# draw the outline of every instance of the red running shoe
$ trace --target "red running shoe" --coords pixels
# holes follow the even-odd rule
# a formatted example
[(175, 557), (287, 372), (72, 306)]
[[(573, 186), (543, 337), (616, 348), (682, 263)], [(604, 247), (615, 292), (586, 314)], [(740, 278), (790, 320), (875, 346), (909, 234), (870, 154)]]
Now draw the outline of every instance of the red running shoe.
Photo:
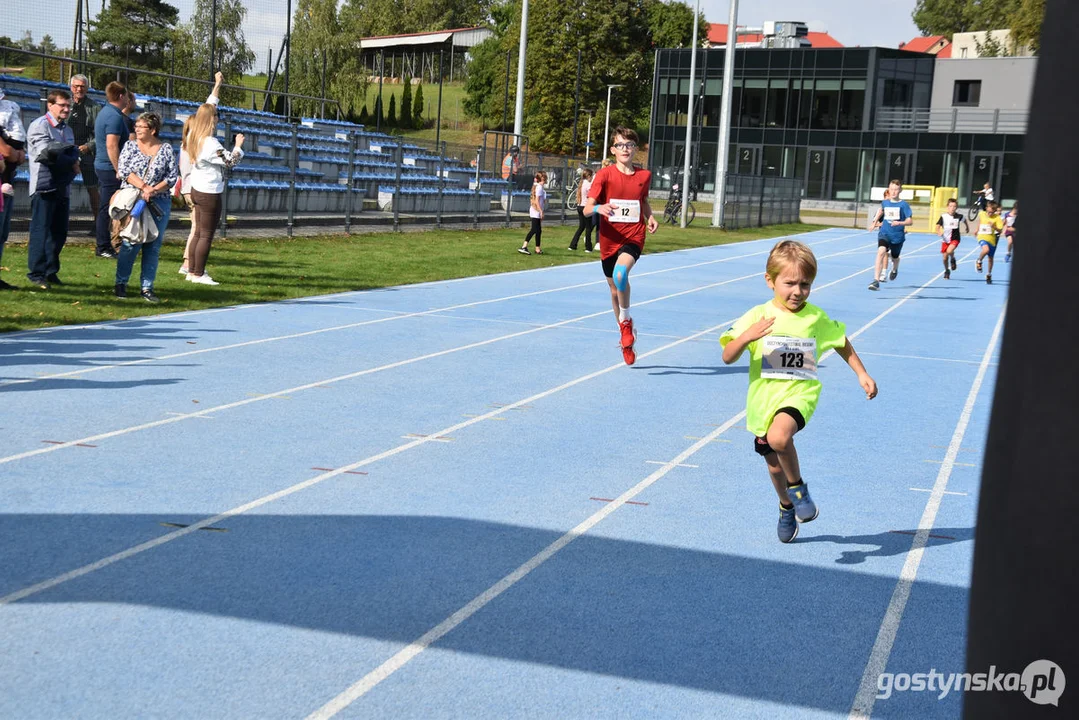
[(620, 323), (621, 335), (621, 343), (623, 354), (623, 359), (627, 365), (635, 364), (636, 356), (634, 348), (636, 336), (636, 331), (633, 325), (632, 319), (628, 319)]

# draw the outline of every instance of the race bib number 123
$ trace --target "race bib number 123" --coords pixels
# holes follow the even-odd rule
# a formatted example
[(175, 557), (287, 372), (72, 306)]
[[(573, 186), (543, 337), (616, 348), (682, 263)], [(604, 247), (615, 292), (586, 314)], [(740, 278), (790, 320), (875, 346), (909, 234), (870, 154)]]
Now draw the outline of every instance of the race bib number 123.
[(816, 338), (798, 338), (778, 336), (767, 336), (762, 339), (762, 360), (761, 377), (782, 380), (817, 380), (816, 351)]

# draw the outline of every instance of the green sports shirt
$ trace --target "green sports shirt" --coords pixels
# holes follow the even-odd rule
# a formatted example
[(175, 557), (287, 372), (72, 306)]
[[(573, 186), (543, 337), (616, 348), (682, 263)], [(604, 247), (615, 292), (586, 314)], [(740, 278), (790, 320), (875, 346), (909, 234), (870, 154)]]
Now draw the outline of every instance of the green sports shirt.
[[(743, 333), (758, 320), (768, 317), (775, 317), (770, 335), (748, 344), (746, 349), (750, 354), (750, 377), (747, 401), (747, 429), (757, 437), (765, 436), (776, 413), (785, 406), (797, 409), (808, 424), (820, 397), (821, 383), (816, 377), (816, 365), (822, 355), (829, 350), (841, 348), (846, 344), (845, 324), (831, 320), (823, 310), (809, 303), (796, 313), (784, 311), (771, 302), (753, 307), (720, 336), (720, 344), (724, 347)], [(805, 358), (803, 351), (812, 355)]]

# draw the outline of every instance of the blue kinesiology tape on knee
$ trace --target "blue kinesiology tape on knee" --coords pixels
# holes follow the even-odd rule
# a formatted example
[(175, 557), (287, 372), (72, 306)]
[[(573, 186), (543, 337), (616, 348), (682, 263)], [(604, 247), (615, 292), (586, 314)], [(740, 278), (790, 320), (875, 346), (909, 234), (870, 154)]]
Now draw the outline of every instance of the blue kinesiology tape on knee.
[(628, 284), (628, 273), (626, 267), (623, 265), (616, 265), (612, 274), (612, 279), (617, 289), (624, 292)]

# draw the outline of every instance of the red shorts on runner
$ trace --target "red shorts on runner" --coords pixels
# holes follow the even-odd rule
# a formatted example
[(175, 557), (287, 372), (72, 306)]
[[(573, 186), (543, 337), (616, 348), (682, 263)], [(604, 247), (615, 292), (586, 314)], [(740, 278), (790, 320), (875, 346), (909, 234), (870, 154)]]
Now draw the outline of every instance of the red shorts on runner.
[(947, 253), (951, 249), (956, 247), (960, 244), (960, 240), (954, 240), (954, 239), (946, 242), (942, 242), (941, 249), (941, 254)]

